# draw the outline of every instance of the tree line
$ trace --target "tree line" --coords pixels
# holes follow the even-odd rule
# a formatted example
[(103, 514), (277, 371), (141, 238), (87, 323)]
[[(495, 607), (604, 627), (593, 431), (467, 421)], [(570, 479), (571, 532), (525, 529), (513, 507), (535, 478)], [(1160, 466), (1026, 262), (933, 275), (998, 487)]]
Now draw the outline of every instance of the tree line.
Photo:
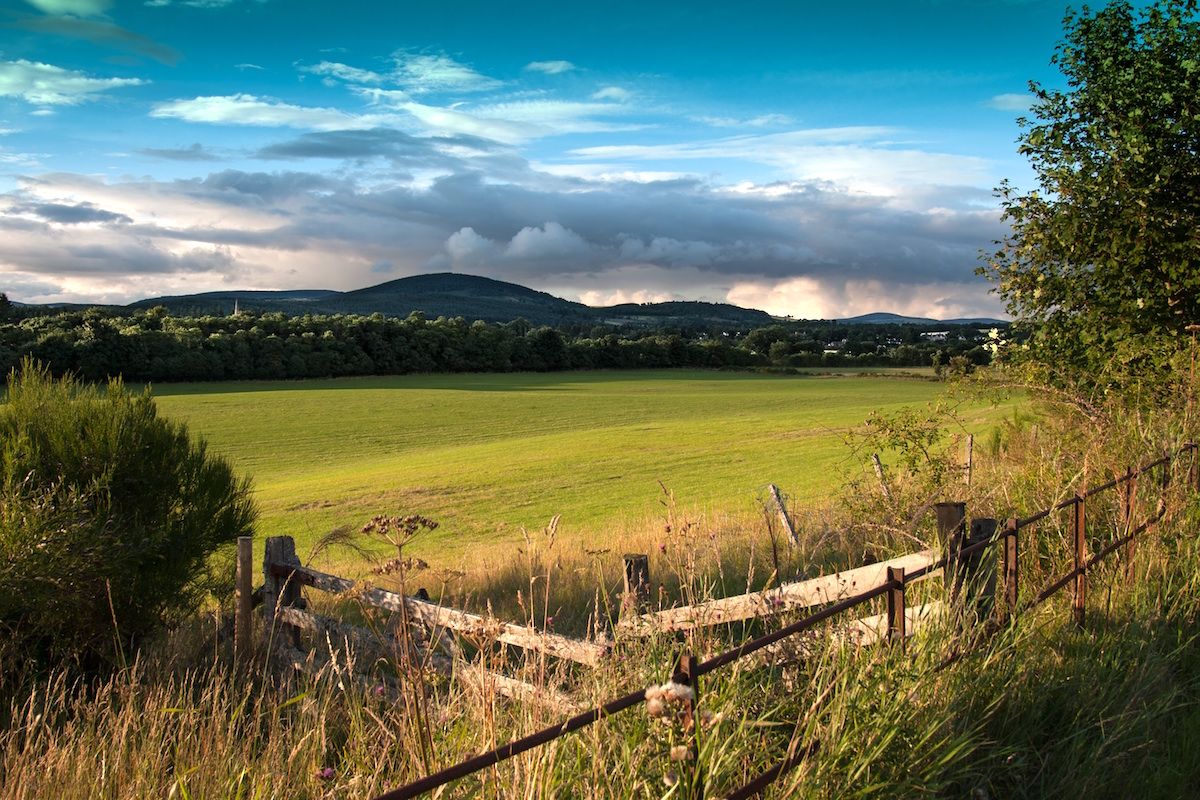
[(174, 316), (163, 307), (125, 311), (98, 308), (53, 312), (6, 305), (7, 319), (0, 320), (0, 367), (7, 373), (27, 357), (48, 366), (55, 375), (74, 374), (92, 382), (118, 376), (130, 381), (274, 380), (396, 374), (667, 368), (775, 368), (929, 366), (963, 369), (990, 361), (987, 332), (972, 326), (948, 326), (933, 338), (918, 325), (848, 325), (830, 321), (784, 323), (751, 330), (666, 327), (650, 329), (604, 325), (532, 326), (522, 318), (505, 324), (441, 317), (431, 320), (418, 311), (403, 319), (374, 315), (292, 316), (277, 312), (247, 312), (224, 316)]

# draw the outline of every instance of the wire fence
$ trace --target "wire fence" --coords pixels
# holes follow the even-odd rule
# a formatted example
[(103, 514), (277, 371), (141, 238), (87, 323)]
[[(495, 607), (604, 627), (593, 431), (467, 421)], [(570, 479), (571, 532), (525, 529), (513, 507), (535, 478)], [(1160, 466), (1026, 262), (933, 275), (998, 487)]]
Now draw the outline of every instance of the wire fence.
[[(1131, 560), (1139, 537), (1163, 517), (1165, 505), (1161, 498), (1170, 482), (1172, 459), (1192, 454), (1188, 482), (1195, 488), (1200, 478), (1196, 444), (1186, 444), (1176, 452), (1153, 461), (1024, 518), (1012, 518), (968, 536), (962, 503), (938, 504), (939, 528), (945, 537), (946, 555), (907, 572), (904, 566), (886, 566), (881, 581), (797, 621), (701, 661), (685, 651), (672, 669), (670, 683), (688, 689), (684, 694), (688, 717), (693, 719), (701, 677), (811, 629), (839, 615), (882, 597), (887, 599), (886, 639), (903, 643), (907, 633), (906, 587), (944, 569), (952, 602), (990, 578), (980, 556), (993, 547), (1001, 550), (1002, 601), (998, 608), (1001, 618), (1010, 620), (1039, 605), (1068, 585), (1074, 584), (1072, 611), (1076, 624), (1084, 624), (1088, 571), (1123, 547)], [(647, 702), (648, 692), (642, 688), (379, 796), (375, 800), (403, 800), (417, 797)], [(1021, 533), (1055, 512), (1072, 508), (1072, 569), (1037, 592), (1025, 605), (1019, 604)], [(331, 591), (346, 591), (353, 582), (302, 568), (293, 554), (268, 551), (263, 563), (267, 579), (267, 626), (272, 628), (274, 610), (297, 605), (301, 583)], [(1087, 552), (1086, 527), (1088, 501), (1101, 493), (1122, 488), (1121, 536), (1089, 556)], [(786, 757), (744, 785), (721, 795), (730, 800), (753, 797), (793, 770), (820, 747), (816, 741), (794, 745)], [(374, 589), (381, 607), (416, 609), (418, 615), (431, 615), (432, 625), (484, 625), (487, 620), (447, 609)], [(510, 641), (532, 649), (555, 648), (582, 663), (599, 664), (599, 654), (586, 650), (574, 652), (575, 641), (546, 643), (545, 633), (510, 625)], [(1138, 479), (1160, 468), (1158, 502), (1155, 513), (1141, 522), (1134, 521)], [(702, 782), (697, 771), (688, 782), (691, 798), (700, 798)], [(303, 620), (303, 616), (284, 610), (290, 625)], [(691, 770), (701, 770), (698, 758), (691, 759)], [(958, 652), (943, 667), (965, 655)]]

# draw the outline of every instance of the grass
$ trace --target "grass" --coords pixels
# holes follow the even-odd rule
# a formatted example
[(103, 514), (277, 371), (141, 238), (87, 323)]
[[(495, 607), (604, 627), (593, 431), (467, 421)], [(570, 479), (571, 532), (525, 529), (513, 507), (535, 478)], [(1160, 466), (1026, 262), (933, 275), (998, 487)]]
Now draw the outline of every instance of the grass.
[[(700, 730), (699, 755), (706, 798), (737, 788), (784, 757), (790, 747), (811, 750), (800, 766), (764, 793), (767, 798), (913, 797), (1191, 797), (1200, 789), (1200, 709), (1195, 699), (1200, 693), (1200, 542), (1194, 534), (1200, 515), (1197, 497), (1177, 488), (1169, 495), (1167, 520), (1141, 543), (1132, 582), (1118, 560), (1092, 576), (1088, 623), (1081, 630), (1072, 622), (1067, 592), (987, 639), (942, 624), (911, 640), (906, 647), (849, 648), (826, 636), (810, 637), (811, 655), (801, 663), (724, 668), (703, 679), (699, 707), (714, 716)], [(336, 664), (314, 677), (273, 680), (230, 672), (227, 649), (199, 619), (107, 681), (87, 687), (53, 679), (12, 704), (0, 741), (0, 796), (7, 798), (366, 798), (564, 719), (536, 704), (508, 702), (439, 680), (427, 682), (425, 719), (351, 682)], [(680, 796), (690, 762), (672, 760), (672, 750), (688, 741), (678, 720), (651, 718), (641, 706), (451, 785), (442, 798), (580, 797), (620, 799)], [(585, 704), (597, 704), (666, 678), (674, 656), (684, 646), (711, 653), (731, 643), (718, 631), (695, 634), (683, 643), (669, 635), (619, 646), (620, 657), (602, 670), (555, 673), (541, 659), (522, 660), (493, 647), (482, 650), (483, 660), (541, 686), (564, 684)], [(1044, 546), (1030, 549), (1024, 585), (1031, 591), (1066, 567), (1066, 552), (1055, 543), (1056, 523), (1048, 523)], [(432, 731), (432, 755), (418, 752), (416, 730)], [(681, 582), (706, 580), (680, 561)], [(969, 653), (945, 670), (946, 657), (966, 646)], [(1097, 512), (1096, 536), (1106, 536), (1107, 521)], [(690, 534), (702, 542), (709, 530), (700, 524)]]
[[(715, 716), (700, 732), (699, 755), (706, 796), (720, 796), (760, 773), (795, 747), (812, 747), (801, 766), (765, 793), (768, 798), (914, 797), (1190, 797), (1200, 793), (1200, 545), (1200, 501), (1183, 481), (1189, 463), (1177, 463), (1162, 522), (1141, 541), (1130, 580), (1118, 555), (1090, 577), (1087, 624), (1075, 627), (1066, 591), (989, 637), (945, 623), (913, 638), (906, 647), (849, 648), (818, 631), (803, 662), (728, 667), (702, 679), (700, 706)], [(365, 798), (564, 719), (534, 703), (510, 702), (442, 680), (413, 683), (426, 705), (391, 703), (349, 681), (341, 660), (314, 677), (238, 676), (229, 670), (228, 642), (217, 635), (216, 619), (198, 619), (146, 650), (135, 664), (105, 681), (79, 685), (53, 676), (12, 693), (0, 739), (0, 798), (144, 797)], [(440, 798), (679, 797), (687, 765), (670, 757), (685, 738), (678, 721), (654, 719), (638, 707), (454, 784)], [(1001, 517), (1027, 514), (1062, 496), (1084, 469), (1090, 485), (1144, 458), (1143, 452), (1089, 439), (1077, 426), (1014, 416), (992, 448), (980, 448), (969, 506)], [(677, 597), (732, 593), (772, 569), (771, 532), (765, 520), (709, 513), (699, 518), (668, 503), (664, 512), (673, 530), (628, 524), (628, 535), (662, 543), (651, 570), (678, 585)], [(562, 669), (480, 642), (482, 662), (540, 686), (568, 689), (587, 706), (663, 681), (682, 646), (709, 655), (743, 639), (743, 632), (712, 630), (678, 639), (673, 635), (617, 644), (617, 658), (598, 671)], [(515, 616), (543, 625), (549, 597), (582, 618), (598, 587), (588, 552), (536, 529), (494, 574), (497, 592), (526, 592)], [(783, 556), (794, 571), (821, 551), (853, 547), (865, 513), (887, 511), (866, 482), (857, 501), (801, 518), (801, 548)], [(1046, 517), (1023, 539), (1022, 582), (1026, 597), (1070, 567), (1063, 536), (1070, 515)], [(1113, 535), (1116, 505), (1098, 500), (1088, 506), (1093, 549)], [(896, 510), (925, 492), (916, 479), (892, 483)], [(1138, 502), (1143, 515), (1157, 508), (1156, 481), (1148, 480)], [(432, 753), (420, 752), (418, 729), (432, 732)], [(936, 596), (938, 583), (920, 584)], [(967, 652), (945, 669), (950, 655)]]
[[(800, 504), (835, 494), (847, 459), (844, 433), (872, 413), (932, 401), (940, 386), (929, 382), (878, 377), (805, 377), (681, 371), (401, 377), (276, 383), (156, 385), (153, 392), (161, 412), (185, 422), (254, 479), (261, 511), (260, 535), (293, 535), (302, 552), (320, 535), (341, 525), (357, 527), (377, 513), (422, 513), (442, 524), (413, 553), (449, 565), (460, 564), (467, 553), (496, 552), (521, 544), (523, 528), (535, 531), (560, 514), (560, 537), (601, 545), (615, 521), (643, 522), (662, 517), (660, 482), (692, 510), (757, 515), (756, 499), (771, 481)], [(983, 428), (1000, 413), (980, 408), (970, 421), (974, 432)]]

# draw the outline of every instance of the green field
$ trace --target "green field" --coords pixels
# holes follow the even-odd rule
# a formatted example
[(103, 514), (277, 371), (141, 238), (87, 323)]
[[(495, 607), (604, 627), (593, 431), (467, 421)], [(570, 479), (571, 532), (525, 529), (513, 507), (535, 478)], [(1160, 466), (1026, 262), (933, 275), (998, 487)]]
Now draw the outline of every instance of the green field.
[[(862, 422), (873, 411), (929, 402), (943, 387), (933, 382), (877, 377), (770, 376), (692, 371), (393, 377), (296, 382), (157, 385), (152, 390), (162, 413), (186, 423), (254, 480), (262, 513), (260, 535), (294, 535), (301, 547), (339, 524), (357, 527), (375, 514), (421, 513), (442, 523), (422, 547), (453, 559), (471, 548), (520, 543), (522, 525), (534, 531), (561, 513), (561, 532), (570, 537), (598, 537), (616, 520), (639, 520), (662, 515), (660, 480), (686, 509), (751, 510), (768, 482), (801, 501), (834, 496), (849, 452), (841, 439), (848, 428)], [(981, 409), (970, 424), (982, 429), (996, 412)]]

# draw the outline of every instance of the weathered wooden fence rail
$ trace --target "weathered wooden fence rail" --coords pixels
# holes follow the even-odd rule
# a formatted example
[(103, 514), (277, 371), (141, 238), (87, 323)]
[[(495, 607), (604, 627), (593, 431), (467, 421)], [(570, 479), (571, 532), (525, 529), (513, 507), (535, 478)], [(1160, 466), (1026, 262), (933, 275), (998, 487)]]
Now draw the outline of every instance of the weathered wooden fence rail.
[[(1167, 489), (1172, 459), (1190, 454), (1189, 484), (1200, 490), (1200, 464), (1195, 443), (1178, 450), (1027, 517), (1004, 520), (972, 520), (969, 529), (963, 503), (938, 504), (938, 527), (945, 550), (927, 550), (868, 566), (758, 592), (681, 608), (625, 616), (617, 630), (633, 637), (655, 631), (683, 631), (820, 606), (820, 611), (701, 662), (685, 651), (671, 672), (671, 682), (690, 688), (694, 704), (700, 678), (724, 666), (779, 645), (783, 641), (878, 598), (886, 598), (887, 613), (855, 621), (856, 640), (864, 643), (883, 638), (903, 641), (931, 607), (908, 607), (906, 589), (942, 570), (948, 597), (956, 608), (972, 609), (977, 616), (996, 614), (1009, 621), (1073, 584), (1072, 610), (1076, 623), (1084, 624), (1088, 571), (1123, 547), (1129, 560), (1134, 557), (1137, 537), (1162, 518), (1166, 508), (1161, 498), (1154, 514), (1137, 523), (1135, 507), (1139, 478), (1160, 468), (1160, 489)], [(494, 620), (378, 589), (369, 589), (357, 595), (370, 604), (393, 611), (402, 610), (431, 631), (483, 632), (499, 641), (590, 666), (602, 664), (608, 647)], [(277, 633), (278, 623), (346, 634), (341, 624), (303, 612), (299, 589), (303, 585), (341, 595), (354, 589), (354, 582), (300, 566), (289, 540), (269, 540), (264, 563), (267, 629)], [(640, 689), (380, 796), (376, 800), (402, 800), (416, 797), (647, 701), (647, 689)], [(1022, 532), (1054, 513), (1072, 508), (1071, 540), (1074, 568), (1020, 605), (1020, 566)], [(1112, 489), (1122, 489), (1119, 536), (1089, 556), (1086, 529), (1088, 499)], [(819, 747), (815, 742), (797, 747), (791, 755), (745, 785), (723, 795), (730, 799), (750, 798), (792, 770)], [(496, 689), (512, 696), (529, 696), (533, 687), (499, 675), (490, 676)], [(627, 592), (637, 592), (648, 579), (639, 570), (630, 588), (627, 556)], [(700, 798), (698, 775), (693, 775), (691, 797)], [(294, 660), (305, 658), (284, 642), (282, 646)], [(998, 570), (1004, 591), (993, 592)], [(558, 696), (555, 701), (569, 708), (569, 699)]]

